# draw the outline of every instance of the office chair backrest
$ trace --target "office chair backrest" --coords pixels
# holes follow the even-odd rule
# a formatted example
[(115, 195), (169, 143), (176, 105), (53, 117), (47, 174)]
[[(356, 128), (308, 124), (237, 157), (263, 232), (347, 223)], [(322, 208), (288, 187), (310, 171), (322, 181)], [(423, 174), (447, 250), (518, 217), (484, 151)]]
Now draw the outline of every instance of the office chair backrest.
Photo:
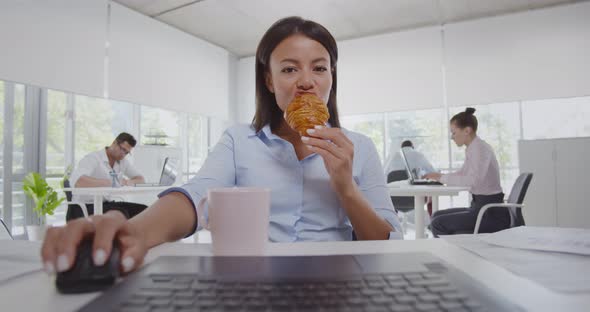
[[(410, 211), (414, 209), (414, 198), (410, 196), (391, 196), (392, 203), (396, 211), (406, 212)], [(387, 176), (387, 183), (398, 181), (406, 180), (408, 179), (407, 170), (395, 170), (390, 172)]]
[[(518, 204), (522, 204), (529, 186), (532, 179), (533, 175), (532, 173), (521, 173), (516, 180), (514, 184), (507, 200), (507, 203)], [(518, 207), (519, 208), (515, 208), (515, 216), (516, 214), (515, 226), (526, 225), (522, 213), (522, 209)]]
[[(69, 202), (73, 201), (72, 200), (72, 192), (70, 191), (64, 191), (64, 192), (66, 196), (66, 200)], [(69, 179), (65, 179), (64, 178), (63, 183), (64, 188), (69, 188), (70, 186), (70, 184)]]
[(2, 219), (0, 219), (0, 239), (8, 239), (12, 240), (13, 238), (8, 228)]
[(407, 171), (405, 170), (393, 170), (395, 171), (391, 171), (387, 176), (387, 183), (398, 181), (407, 180), (408, 178)]
[(514, 184), (507, 200), (508, 203), (518, 204), (522, 204), (533, 175), (532, 173), (521, 173), (516, 180)]

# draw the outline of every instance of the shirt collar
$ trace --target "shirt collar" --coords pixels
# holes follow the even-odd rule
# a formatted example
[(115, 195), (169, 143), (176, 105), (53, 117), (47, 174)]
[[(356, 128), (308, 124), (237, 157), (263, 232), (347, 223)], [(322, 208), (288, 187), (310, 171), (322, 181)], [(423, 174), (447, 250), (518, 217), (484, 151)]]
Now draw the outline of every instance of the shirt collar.
[(269, 124), (268, 124), (264, 126), (261, 132), (269, 139), (273, 140), (274, 139), (282, 139), (277, 135), (273, 133), (272, 132), (272, 131)]
[(475, 137), (469, 146), (468, 145), (466, 151), (469, 150), (473, 149), (473, 146), (478, 145), (481, 140), (477, 135)]
[[(107, 164), (108, 167), (110, 167), (110, 164), (109, 159), (107, 153), (107, 148), (109, 147), (106, 147), (102, 149), (100, 153), (101, 161), (103, 161), (103, 163)], [(118, 159), (114, 164), (113, 166), (117, 164), (120, 164), (120, 162)]]
[(106, 147), (102, 149), (100, 155), (103, 161), (107, 161), (108, 162), (107, 148), (109, 147)]
[(280, 137), (272, 133), (271, 129), (269, 124), (266, 124), (261, 130), (257, 132), (256, 131), (252, 126), (250, 127), (251, 131), (252, 132), (248, 134), (248, 138), (256, 136), (260, 137), (262, 135), (266, 136), (269, 139), (281, 139)]

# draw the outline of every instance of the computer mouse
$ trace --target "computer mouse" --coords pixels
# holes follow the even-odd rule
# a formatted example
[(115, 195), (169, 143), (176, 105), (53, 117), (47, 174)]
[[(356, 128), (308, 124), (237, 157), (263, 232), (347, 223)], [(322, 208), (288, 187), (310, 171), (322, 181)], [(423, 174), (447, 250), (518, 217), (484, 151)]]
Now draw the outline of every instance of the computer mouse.
[(95, 265), (92, 258), (92, 248), (93, 238), (89, 237), (81, 241), (78, 247), (75, 262), (70, 270), (58, 273), (55, 280), (56, 286), (59, 292), (65, 294), (70, 294), (100, 291), (108, 288), (114, 284), (119, 275), (119, 266), (120, 252), (118, 244), (115, 240), (111, 252), (104, 265), (100, 266)]

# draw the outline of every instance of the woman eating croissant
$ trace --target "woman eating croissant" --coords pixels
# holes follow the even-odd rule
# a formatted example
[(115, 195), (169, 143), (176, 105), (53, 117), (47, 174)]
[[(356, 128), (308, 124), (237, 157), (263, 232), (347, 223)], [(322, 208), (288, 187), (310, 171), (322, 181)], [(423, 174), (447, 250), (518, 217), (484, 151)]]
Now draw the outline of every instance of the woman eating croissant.
[(240, 186), (265, 187), (271, 189), (269, 240), (274, 242), (402, 239), (401, 227), (389, 196), (377, 151), (371, 140), (366, 136), (341, 128), (336, 103), (338, 53), (335, 39), (322, 25), (297, 17), (280, 19), (268, 29), (258, 45), (256, 56), (256, 112), (251, 125), (237, 125), (227, 129), (195, 177), (181, 187), (175, 187), (163, 192), (155, 203), (134, 218), (126, 220), (115, 211), (102, 215), (92, 216), (92, 227), (84, 225), (82, 220), (75, 220), (65, 226), (50, 229), (43, 247), (43, 263), (54, 263), (60, 250), (73, 257), (76, 246), (84, 234), (95, 231), (94, 250), (109, 250), (114, 236), (124, 243), (121, 248), (122, 258), (129, 257), (133, 259), (125, 271), (132, 270), (140, 264), (148, 249), (165, 242), (174, 241), (192, 234), (199, 226), (195, 206), (210, 188)]

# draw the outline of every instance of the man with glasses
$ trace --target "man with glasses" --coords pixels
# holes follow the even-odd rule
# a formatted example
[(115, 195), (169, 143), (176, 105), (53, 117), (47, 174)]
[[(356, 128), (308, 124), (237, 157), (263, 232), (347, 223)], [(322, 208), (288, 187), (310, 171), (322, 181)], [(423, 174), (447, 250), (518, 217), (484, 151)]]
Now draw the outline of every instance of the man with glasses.
[[(69, 180), (71, 186), (79, 188), (84, 187), (109, 187), (132, 186), (138, 183), (145, 183), (144, 177), (139, 172), (126, 157), (136, 145), (136, 139), (130, 134), (123, 132), (116, 137), (112, 144), (98, 151), (90, 153), (81, 159), (78, 165), (73, 171)], [(145, 209), (145, 205), (135, 203), (116, 201), (109, 197), (105, 197), (105, 201), (103, 205), (104, 212), (115, 209), (121, 211), (128, 217), (132, 217)], [(72, 200), (75, 202), (82, 202), (87, 203), (88, 214), (93, 214), (93, 200), (92, 196), (82, 196), (74, 195)], [(69, 205), (66, 217), (68, 221), (76, 218), (83, 217), (82, 210), (76, 205)]]

